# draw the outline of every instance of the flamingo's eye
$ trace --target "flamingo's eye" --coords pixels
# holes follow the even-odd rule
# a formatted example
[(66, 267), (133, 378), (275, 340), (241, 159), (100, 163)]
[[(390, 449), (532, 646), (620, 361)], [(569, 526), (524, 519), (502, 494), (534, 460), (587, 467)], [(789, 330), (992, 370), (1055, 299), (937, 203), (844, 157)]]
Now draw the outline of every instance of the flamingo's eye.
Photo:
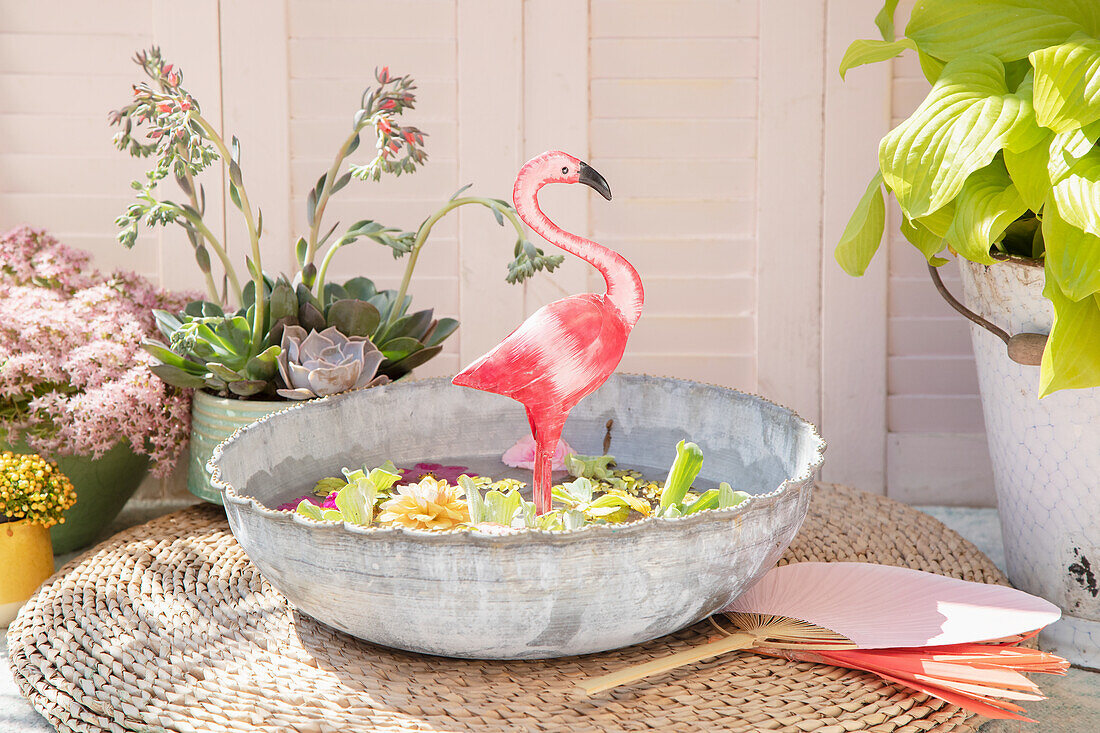
[(567, 175), (569, 171), (569, 170), (567, 166), (563, 166), (561, 171), (563, 175)]

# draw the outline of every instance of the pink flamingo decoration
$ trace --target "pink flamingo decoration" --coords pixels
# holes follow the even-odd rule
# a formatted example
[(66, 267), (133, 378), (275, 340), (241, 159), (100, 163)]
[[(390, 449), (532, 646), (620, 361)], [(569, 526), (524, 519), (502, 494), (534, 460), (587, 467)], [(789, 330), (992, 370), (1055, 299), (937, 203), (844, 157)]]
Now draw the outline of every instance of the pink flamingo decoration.
[(452, 383), (510, 397), (525, 405), (536, 447), (534, 474), (534, 501), (539, 515), (551, 510), (551, 461), (569, 412), (579, 401), (603, 384), (621, 361), (630, 331), (639, 319), (644, 298), (640, 276), (626, 259), (613, 250), (566, 231), (555, 225), (539, 208), (537, 192), (548, 183), (582, 183), (591, 187), (610, 201), (612, 192), (604, 178), (587, 164), (564, 152), (548, 151), (528, 161), (518, 173), (512, 197), (520, 219), (549, 242), (589, 262), (603, 274), (607, 285), (605, 294), (586, 293), (569, 296), (540, 308), (493, 349), (455, 376)]

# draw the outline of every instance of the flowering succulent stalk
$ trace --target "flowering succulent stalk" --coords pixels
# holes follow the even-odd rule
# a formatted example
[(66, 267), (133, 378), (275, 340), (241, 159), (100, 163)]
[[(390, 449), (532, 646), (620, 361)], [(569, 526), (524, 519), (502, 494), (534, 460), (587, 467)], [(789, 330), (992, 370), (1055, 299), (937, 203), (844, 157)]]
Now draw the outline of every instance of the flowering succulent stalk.
[[(207, 387), (241, 397), (274, 392), (274, 374), (264, 377), (273, 358), (266, 350), (278, 346), (282, 326), (291, 324), (321, 330), (331, 305), (360, 324), (373, 322), (370, 332), (351, 333), (338, 326), (345, 336), (370, 336), (385, 355), (380, 372), (394, 380), (442, 351), (441, 344), (459, 325), (452, 319), (433, 320), (430, 310), (408, 314), (407, 290), (420, 252), (437, 220), (462, 205), (477, 204), (489, 208), (502, 226), (507, 217), (517, 232), (515, 258), (509, 265), (508, 282), (519, 282), (541, 269), (552, 271), (563, 258), (546, 255), (529, 241), (510, 204), (500, 199), (455, 196), (411, 233), (368, 220), (357, 222), (330, 244), (336, 225), (322, 235), (324, 214), (330, 199), (353, 179), (379, 181), (384, 174), (412, 173), (427, 161), (422, 131), (397, 119), (415, 106), (415, 85), (410, 76), (394, 76), (386, 66), (375, 72), (377, 86), (364, 91), (348, 137), (342, 142), (330, 167), (306, 196), (307, 235), (299, 237), (293, 248), (299, 270), (283, 289), (264, 273), (259, 242), (263, 232), (263, 213), (252, 205), (242, 178), (240, 143), (235, 136), (228, 141), (201, 112), (199, 104), (184, 86), (182, 70), (165, 61), (156, 46), (134, 58), (149, 79), (133, 86), (133, 101), (110, 115), (110, 123), (121, 128), (114, 140), (117, 147), (136, 157), (153, 157), (156, 162), (143, 181), (132, 182), (136, 199), (117, 220), (119, 242), (132, 248), (140, 226), (181, 225), (185, 230), (206, 283), (208, 302), (196, 304), (202, 318), (246, 318), (250, 334), (241, 362), (233, 366), (218, 359), (194, 358), (185, 345), (195, 341), (189, 334), (151, 351), (165, 364), (161, 377), (179, 386)], [(205, 190), (196, 178), (218, 160), (225, 162), (229, 198), (243, 216), (248, 233), (250, 256), (245, 259), (251, 281), (242, 288), (225, 246), (204, 222)], [(352, 293), (351, 281), (340, 287), (325, 282), (335, 252), (362, 238), (390, 247), (395, 257), (410, 255), (399, 290), (377, 292), (371, 282), (357, 283), (358, 294)], [(172, 174), (188, 201), (177, 202), (158, 195), (158, 184)], [(374, 140), (374, 156), (364, 164), (347, 163), (365, 136)], [(212, 270), (211, 251), (220, 262), (226, 279), (220, 296)], [(241, 306), (235, 315), (206, 313), (233, 304)], [(299, 300), (292, 316), (286, 307), (288, 298)], [(318, 267), (316, 259), (327, 243), (328, 247)]]

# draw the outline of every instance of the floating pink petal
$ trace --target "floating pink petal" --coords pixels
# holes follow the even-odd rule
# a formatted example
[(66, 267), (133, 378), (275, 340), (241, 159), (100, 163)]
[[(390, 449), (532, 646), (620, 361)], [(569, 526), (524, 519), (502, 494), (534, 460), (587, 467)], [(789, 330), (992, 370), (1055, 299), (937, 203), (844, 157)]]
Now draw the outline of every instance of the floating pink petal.
[[(533, 469), (536, 452), (536, 442), (532, 435), (526, 435), (504, 453), (501, 461), (506, 465), (516, 468)], [(565, 470), (565, 457), (575, 451), (562, 439), (558, 443), (553, 455), (551, 466), (551, 470), (556, 471)]]
[(412, 469), (404, 468), (398, 470), (402, 478), (401, 484), (416, 483), (426, 476), (430, 476), (438, 480), (445, 481), (452, 485), (458, 485), (459, 476), (466, 475), (472, 478), (479, 476), (464, 466), (447, 466), (437, 463), (422, 462), (416, 464)]

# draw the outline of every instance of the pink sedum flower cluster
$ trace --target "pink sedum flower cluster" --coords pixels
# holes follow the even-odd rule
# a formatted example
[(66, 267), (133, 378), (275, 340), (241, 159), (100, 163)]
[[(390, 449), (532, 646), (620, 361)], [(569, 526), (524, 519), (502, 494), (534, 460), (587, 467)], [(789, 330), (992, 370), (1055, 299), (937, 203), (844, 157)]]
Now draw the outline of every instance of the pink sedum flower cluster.
[(119, 271), (106, 276), (89, 268), (89, 254), (68, 248), (44, 232), (22, 226), (0, 237), (0, 438), (13, 443), (23, 438), (34, 450), (50, 455), (100, 456), (125, 439), (136, 452), (150, 456), (154, 476), (166, 475), (187, 443), (190, 426), (190, 392), (167, 385), (149, 370), (157, 361), (140, 348), (141, 339), (158, 335), (151, 309), (182, 310), (189, 295), (164, 293), (136, 274)]

